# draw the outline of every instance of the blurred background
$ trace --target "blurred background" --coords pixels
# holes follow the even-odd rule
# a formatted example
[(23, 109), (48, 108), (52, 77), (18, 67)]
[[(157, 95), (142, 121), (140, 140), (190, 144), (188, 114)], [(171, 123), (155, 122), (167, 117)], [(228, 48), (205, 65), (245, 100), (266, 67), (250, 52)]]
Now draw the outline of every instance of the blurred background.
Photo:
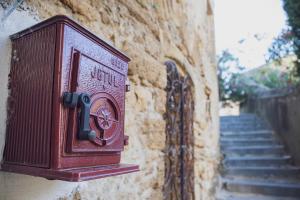
[(216, 0), (215, 16), (216, 30), (216, 44), (218, 71), (219, 88), (221, 115), (239, 113), (239, 104), (245, 101), (248, 97), (279, 88), (294, 87), (299, 84), (300, 66), (298, 60), (300, 53), (299, 47), (300, 31), (299, 8), (300, 2), (296, 0), (285, 0), (281, 1), (265, 0), (246, 0), (242, 1), (236, 0)]

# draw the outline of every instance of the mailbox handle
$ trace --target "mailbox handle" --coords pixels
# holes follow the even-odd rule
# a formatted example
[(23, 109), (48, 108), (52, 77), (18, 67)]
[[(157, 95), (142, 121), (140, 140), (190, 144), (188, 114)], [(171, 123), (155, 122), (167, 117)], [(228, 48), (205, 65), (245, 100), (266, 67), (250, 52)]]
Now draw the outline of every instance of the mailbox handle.
[(80, 115), (79, 124), (78, 139), (83, 140), (91, 140), (95, 139), (96, 135), (96, 132), (90, 129), (89, 123), (90, 113), (91, 100), (88, 94), (84, 93), (81, 93), (79, 96), (78, 101), (79, 106), (81, 107), (81, 111)]
[(90, 113), (91, 100), (89, 95), (85, 93), (78, 94), (78, 93), (65, 92), (63, 95), (63, 100), (64, 106), (71, 108), (76, 108), (74, 107), (80, 106), (81, 109), (80, 114), (78, 132), (77, 136), (79, 140), (89, 140), (95, 143), (99, 143), (100, 144), (97, 144), (102, 146), (106, 144), (106, 142), (96, 142), (96, 139), (100, 139), (96, 137), (96, 133), (95, 131), (90, 129), (89, 123)]
[(90, 116), (90, 112), (91, 100), (89, 95), (85, 93), (77, 94), (79, 93), (72, 92), (74, 93), (69, 92), (65, 92), (63, 95), (63, 102), (64, 106), (71, 108), (76, 108), (74, 107), (80, 106), (81, 110), (80, 112), (78, 132), (77, 136), (79, 140), (89, 140), (94, 143), (100, 146), (102, 146), (106, 145), (106, 140), (102, 138), (97, 137), (95, 131), (90, 129), (89, 122)]

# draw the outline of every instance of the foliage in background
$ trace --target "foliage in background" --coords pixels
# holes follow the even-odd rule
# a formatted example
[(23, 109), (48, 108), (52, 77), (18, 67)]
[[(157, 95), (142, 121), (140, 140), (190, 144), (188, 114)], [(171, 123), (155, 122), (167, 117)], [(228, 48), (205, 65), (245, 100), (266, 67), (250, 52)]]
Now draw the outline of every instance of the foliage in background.
[(284, 57), (288, 55), (294, 54), (296, 55), (298, 59), (296, 59), (294, 63), (295, 67), (294, 74), (296, 76), (300, 76), (300, 61), (299, 63), (300, 55), (300, 1), (298, 0), (283, 0), (283, 6), (286, 13), (288, 17), (288, 22), (289, 28), (283, 30), (281, 34), (273, 41), (272, 45), (269, 49), (269, 54), (267, 60), (275, 60), (279, 61)]
[(282, 31), (279, 36), (276, 37), (273, 41), (270, 48), (268, 50), (268, 55), (266, 55), (267, 64), (268, 63), (275, 61), (279, 63), (277, 64), (281, 64), (281, 60), (285, 57), (294, 54), (296, 49), (294, 43), (295, 37), (292, 31), (291, 32), (291, 28), (287, 28)]
[(293, 35), (294, 39), (294, 43), (295, 53), (296, 54), (298, 58), (295, 64), (297, 69), (297, 75), (300, 75), (300, 61), (299, 63), (300, 55), (300, 1), (298, 0), (283, 0), (284, 8), (285, 12), (286, 11), (288, 18), (288, 23), (291, 28)]
[(254, 95), (258, 93), (265, 92), (274, 89), (288, 87), (299, 83), (299, 77), (294, 76), (291, 72), (294, 67), (288, 67), (292, 65), (293, 57), (287, 57), (283, 59), (281, 64), (277, 62), (271, 62), (263, 66), (253, 69), (249, 71), (245, 71), (243, 67), (239, 64), (239, 60), (227, 50), (222, 52), (220, 56), (218, 56), (218, 70), (219, 90), (220, 100), (224, 102), (228, 101), (241, 102), (245, 100), (249, 95)]
[(288, 17), (288, 27), (282, 31), (280, 35), (276, 38), (274, 40), (268, 51), (268, 55), (266, 57), (268, 63), (264, 66), (245, 72), (239, 62), (239, 59), (233, 55), (227, 50), (223, 51), (218, 57), (218, 71), (219, 89), (220, 101), (226, 101), (228, 100), (241, 102), (247, 98), (247, 96), (273, 89), (281, 88), (299, 84), (300, 80), (300, 0), (283, 0), (283, 5)]
[[(293, 86), (299, 83), (299, 77), (294, 76), (291, 72), (293, 68), (288, 68), (279, 67), (277, 62), (272, 62), (270, 63), (265, 65), (249, 71), (244, 73), (240, 76), (240, 80), (238, 82), (239, 86), (245, 88), (245, 92), (249, 95), (251, 95), (267, 91), (269, 90), (283, 88)], [(292, 65), (293, 59), (289, 58), (282, 59), (285, 60), (281, 62), (284, 62), (287, 66)]]
[(240, 101), (246, 98), (243, 88), (237, 87), (236, 86), (235, 80), (240, 76), (241, 71), (245, 70), (244, 69), (240, 64), (239, 59), (232, 54), (229, 50), (225, 50), (220, 53), (222, 54), (217, 56), (218, 75), (219, 89), (219, 96), (221, 101), (233, 100), (234, 101)]

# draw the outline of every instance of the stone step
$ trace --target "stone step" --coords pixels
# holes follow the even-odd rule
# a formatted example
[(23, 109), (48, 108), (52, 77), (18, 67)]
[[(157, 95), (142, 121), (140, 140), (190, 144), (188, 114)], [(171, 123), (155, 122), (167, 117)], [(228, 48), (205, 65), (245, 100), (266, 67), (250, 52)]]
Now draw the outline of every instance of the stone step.
[(248, 126), (242, 126), (240, 127), (236, 126), (222, 127), (220, 128), (221, 132), (233, 131), (237, 131), (244, 132), (251, 130), (256, 131), (267, 129), (263, 126), (254, 126), (250, 125)]
[(275, 157), (267, 156), (269, 157), (264, 156), (266, 157), (244, 157), (226, 158), (223, 162), (223, 164), (228, 168), (238, 166), (238, 167), (247, 166), (281, 166), (287, 164), (291, 161), (291, 157), (289, 156)]
[(244, 119), (251, 120), (255, 119), (257, 120), (261, 120), (261, 118), (255, 115), (233, 115), (229, 116), (220, 116), (221, 121), (222, 120), (226, 120), (224, 121), (229, 120)]
[(256, 145), (254, 146), (244, 146), (240, 147), (230, 146), (225, 149), (228, 150), (243, 149), (263, 149), (261, 150), (266, 149), (276, 149), (281, 148), (279, 149), (284, 149), (284, 145)]
[(250, 126), (252, 127), (236, 127), (222, 128), (219, 130), (224, 131), (243, 131), (254, 130), (252, 131), (260, 130), (266, 127), (256, 127)]
[(291, 200), (300, 199), (300, 167), (291, 166), (291, 157), (287, 155), (280, 139), (270, 128), (267, 123), (257, 117), (254, 114), (237, 116), (227, 116), (221, 118), (221, 126), (220, 143), (221, 151), (224, 155), (223, 164), (223, 168), (221, 171), (221, 180), (222, 186), (221, 195), (216, 196), (218, 200)]
[(296, 197), (300, 198), (300, 183), (278, 182), (269, 180), (267, 181), (261, 180), (234, 179), (236, 180), (224, 179), (223, 182), (223, 186), (227, 191), (232, 192), (246, 193), (261, 194), (268, 195), (281, 196)]
[(238, 123), (222, 123), (220, 127), (222, 128), (220, 129), (225, 128), (234, 128), (232, 127), (237, 128), (237, 127), (242, 128), (247, 127), (251, 128), (256, 127), (256, 128), (258, 127), (265, 128), (269, 127), (265, 124), (263, 123), (247, 122), (248, 123), (244, 122), (246, 123), (240, 123), (236, 122)]
[(261, 145), (259, 146), (268, 145), (277, 145), (282, 143), (280, 141), (273, 138), (269, 139), (258, 139), (254, 138), (248, 139), (235, 139), (229, 138), (231, 139), (221, 139), (220, 142), (222, 149), (223, 147), (232, 146), (256, 146)]
[(228, 133), (274, 133), (274, 131), (270, 129), (264, 128), (265, 129), (255, 130), (251, 130), (251, 129), (244, 131), (237, 131), (239, 132), (235, 131), (230, 131), (232, 130), (227, 131), (223, 131), (223, 132)]
[(216, 200), (299, 200), (299, 198), (293, 197), (285, 197), (271, 196), (267, 195), (253, 194), (242, 193), (228, 192), (221, 192), (217, 195)]
[(221, 120), (221, 125), (226, 124), (262, 124), (267, 125), (267, 123), (264, 123), (266, 122), (258, 119), (249, 119), (251, 120), (247, 119), (232, 119), (230, 120)]
[(221, 126), (229, 124), (254, 124), (254, 125), (258, 124), (262, 124), (267, 125), (267, 124), (259, 120), (221, 120), (220, 126), (221, 124)]
[(237, 126), (244, 126), (242, 125), (247, 126), (251, 125), (256, 126), (263, 126), (268, 127), (268, 124), (264, 123), (265, 122), (255, 121), (243, 121), (235, 120), (233, 121), (221, 122), (220, 127), (225, 127), (230, 125)]
[(224, 117), (225, 116), (221, 117), (220, 116), (220, 121), (223, 123), (230, 122), (234, 121), (232, 122), (243, 121), (257, 121), (259, 122), (264, 121), (262, 119), (256, 116), (237, 116), (239, 117), (235, 116), (228, 116)]
[(238, 121), (233, 121), (231, 122), (223, 122), (221, 123), (221, 127), (224, 126), (230, 126), (228, 125), (237, 126), (244, 126), (242, 125), (247, 126), (251, 125), (256, 126), (267, 126), (267, 124), (261, 121), (260, 122), (256, 121), (246, 121), (242, 122)]
[(277, 167), (272, 166), (264, 167), (253, 166), (255, 167), (248, 166), (244, 166), (246, 167), (232, 167), (223, 169), (222, 172), (223, 175), (234, 176), (252, 176), (267, 177), (271, 176), (282, 177), (294, 177), (296, 176), (300, 178), (300, 167), (287, 166), (281, 167), (275, 166)]
[(264, 139), (262, 138), (266, 139), (270, 139), (275, 138), (275, 135), (271, 133), (234, 133), (228, 134), (230, 133), (223, 134), (222, 132), (221, 137), (223, 139), (259, 139), (257, 138)]
[(232, 135), (241, 134), (239, 135), (255, 134), (253, 135), (260, 134), (266, 134), (266, 133), (270, 134), (274, 134), (274, 131), (267, 129), (261, 129), (259, 130), (255, 130), (239, 131), (221, 131), (221, 136)]
[(232, 152), (228, 152), (226, 153), (227, 152), (223, 153), (224, 158), (229, 157), (246, 157), (251, 156), (260, 157), (271, 156), (278, 157), (287, 155), (286, 152), (265, 153), (263, 154), (256, 152), (250, 153), (244, 154), (246, 153)]
[(281, 155), (285, 153), (283, 145), (272, 145), (270, 146), (249, 146), (233, 147), (229, 147), (223, 150), (222, 152), (227, 155), (230, 154), (247, 155), (254, 155), (258, 154), (260, 155), (265, 154), (265, 155), (269, 154), (276, 155)]
[(232, 118), (230, 119), (222, 119), (220, 120), (221, 124), (234, 123), (250, 123), (265, 124), (267, 125), (268, 124), (264, 121), (258, 118), (234, 118), (236, 119)]
[(240, 115), (236, 115), (226, 116), (222, 116), (220, 117), (221, 121), (223, 120), (227, 121), (225, 120), (230, 120), (245, 119), (249, 120), (254, 119), (260, 119), (254, 114), (242, 114)]

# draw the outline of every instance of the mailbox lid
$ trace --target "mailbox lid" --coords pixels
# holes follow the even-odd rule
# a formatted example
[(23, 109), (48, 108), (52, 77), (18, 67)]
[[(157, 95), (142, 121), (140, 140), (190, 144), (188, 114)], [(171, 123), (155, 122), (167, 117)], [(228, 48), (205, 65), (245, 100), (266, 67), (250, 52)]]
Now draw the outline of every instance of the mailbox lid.
[(124, 53), (117, 49), (111, 45), (106, 41), (102, 39), (101, 39), (84, 27), (75, 22), (75, 21), (64, 15), (56, 15), (46, 20), (32, 26), (10, 36), (11, 39), (14, 40), (22, 37), (44, 28), (50, 26), (54, 24), (65, 24), (69, 26), (74, 28), (77, 32), (79, 32), (94, 41), (113, 54), (120, 58), (126, 62), (130, 62), (130, 58)]

